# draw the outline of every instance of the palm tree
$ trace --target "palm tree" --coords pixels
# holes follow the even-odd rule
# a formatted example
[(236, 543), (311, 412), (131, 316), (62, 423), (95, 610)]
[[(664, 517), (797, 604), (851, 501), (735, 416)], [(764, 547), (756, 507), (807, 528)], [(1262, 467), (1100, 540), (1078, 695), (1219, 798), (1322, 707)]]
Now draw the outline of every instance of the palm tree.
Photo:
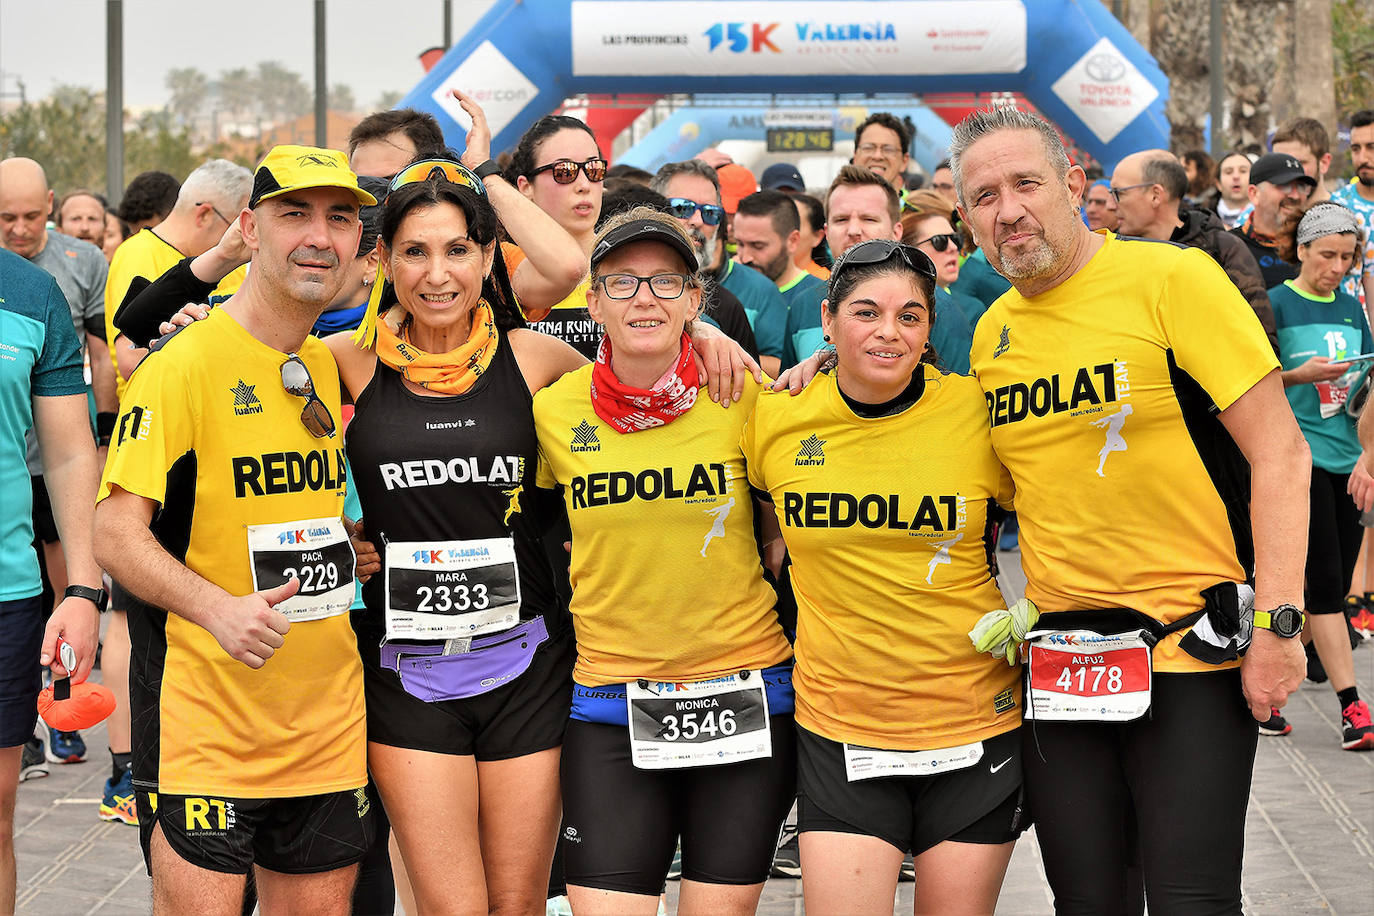
[(247, 68), (236, 68), (221, 72), (218, 83), (223, 104), (237, 122), (243, 119), (246, 112), (255, 107), (258, 102), (255, 81), (252, 73)]
[(1178, 151), (1203, 147), (1203, 127), (1210, 100), (1208, 56), (1208, 18), (1204, 12), (1200, 14), (1197, 0), (1160, 0), (1153, 8), (1154, 18), (1149, 31), (1148, 47), (1170, 80), (1169, 95), (1165, 110), (1171, 126), (1171, 148)]
[(201, 111), (208, 95), (208, 79), (202, 72), (193, 67), (171, 69), (165, 76), (165, 85), (172, 94), (167, 107), (185, 124), (189, 124)]
[(347, 84), (339, 83), (331, 87), (328, 94), (328, 107), (334, 111), (351, 112), (357, 109), (356, 99), (353, 90)]

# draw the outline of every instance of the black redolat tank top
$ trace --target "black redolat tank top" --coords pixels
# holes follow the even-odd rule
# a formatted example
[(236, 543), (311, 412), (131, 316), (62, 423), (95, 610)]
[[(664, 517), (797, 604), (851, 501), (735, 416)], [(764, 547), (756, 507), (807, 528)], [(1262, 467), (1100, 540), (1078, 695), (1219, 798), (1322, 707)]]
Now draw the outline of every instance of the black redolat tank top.
[[(551, 636), (561, 631), (566, 612), (561, 609), (551, 568), (540, 539), (549, 522), (547, 501), (536, 499), (537, 440), (532, 415), (532, 399), (504, 333), (490, 367), (470, 392), (457, 396), (424, 397), (407, 389), (399, 373), (379, 361), (373, 378), (359, 398), (344, 443), (361, 503), (366, 535), (383, 555), (383, 569), (363, 586), (365, 638), (380, 637), (385, 621), (386, 543), (413, 542), (426, 545), (512, 538), (519, 583), (519, 621), (544, 616)], [(457, 593), (441, 596), (444, 602), (458, 599)]]

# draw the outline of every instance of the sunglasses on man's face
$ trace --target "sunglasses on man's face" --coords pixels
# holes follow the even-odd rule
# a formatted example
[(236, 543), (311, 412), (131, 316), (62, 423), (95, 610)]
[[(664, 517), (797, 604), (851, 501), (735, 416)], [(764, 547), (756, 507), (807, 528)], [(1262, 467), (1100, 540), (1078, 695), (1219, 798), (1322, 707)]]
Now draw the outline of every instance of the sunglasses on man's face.
[(569, 184), (575, 181), (579, 171), (583, 172), (590, 182), (599, 183), (605, 179), (607, 170), (607, 162), (604, 158), (595, 157), (582, 162), (564, 159), (536, 168), (530, 172), (530, 178), (546, 171), (550, 172), (555, 182), (559, 184)]
[(951, 244), (958, 250), (962, 248), (963, 241), (962, 236), (958, 233), (950, 233), (946, 234), (939, 234), (931, 236), (914, 244), (919, 245), (929, 242), (936, 252), (945, 252)]
[(313, 380), (305, 364), (298, 355), (291, 353), (280, 367), (281, 378), (284, 390), (290, 395), (306, 398), (306, 403), (300, 418), (302, 423), (311, 434), (318, 438), (333, 437), (335, 430), (335, 422), (329, 410), (315, 392)]
[(724, 214), (723, 206), (698, 203), (688, 198), (669, 198), (669, 210), (672, 215), (681, 220), (685, 221), (690, 220), (695, 212), (700, 212), (702, 221), (705, 225), (714, 226), (719, 224)]

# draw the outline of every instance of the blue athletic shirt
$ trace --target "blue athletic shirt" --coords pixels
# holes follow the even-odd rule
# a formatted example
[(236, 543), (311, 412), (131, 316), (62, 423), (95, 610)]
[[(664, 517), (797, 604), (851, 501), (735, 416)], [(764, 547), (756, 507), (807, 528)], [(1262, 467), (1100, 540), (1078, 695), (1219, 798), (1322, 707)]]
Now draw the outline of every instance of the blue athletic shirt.
[[(950, 287), (952, 291), (971, 296), (981, 302), (984, 310), (1011, 287), (1011, 283), (995, 271), (987, 261), (982, 249), (978, 248), (963, 261), (958, 279)], [(971, 321), (975, 326), (977, 321)]]
[(965, 303), (969, 303), (968, 308), (978, 309), (981, 305), (976, 300), (956, 294), (945, 288), (936, 288), (936, 319), (930, 334), (930, 342), (949, 371), (959, 375), (970, 375), (969, 355), (973, 337), (972, 330), (977, 321), (968, 318), (965, 309)]
[(788, 308), (781, 368), (786, 369), (809, 356), (823, 344), (823, 331), (821, 326), (820, 305), (828, 296), (828, 285), (811, 274), (803, 273), (785, 289), (780, 290)]
[[(1324, 300), (1312, 297), (1296, 288), (1291, 280), (1271, 287), (1268, 292), (1277, 325), (1282, 367), (1285, 371), (1296, 368), (1313, 356), (1326, 356), (1334, 361), (1358, 354), (1374, 352), (1374, 342), (1362, 308), (1355, 298), (1340, 290)], [(1322, 419), (1317, 385), (1307, 383), (1286, 387), (1285, 391), (1295, 416), (1309, 444), (1314, 466), (1335, 474), (1349, 474), (1362, 453), (1356, 432), (1356, 419), (1342, 409), (1333, 416)]]
[(783, 338), (788, 312), (787, 306), (773, 282), (756, 270), (727, 258), (723, 275), (719, 281), (720, 285), (733, 294), (741, 303), (754, 334), (760, 355), (782, 358), (783, 353)]
[(38, 560), (33, 550), (32, 489), (25, 458), (25, 434), (33, 425), (33, 398), (85, 394), (81, 354), (68, 303), (51, 275), (17, 255), (0, 249), (0, 601), (32, 597), (42, 592)]

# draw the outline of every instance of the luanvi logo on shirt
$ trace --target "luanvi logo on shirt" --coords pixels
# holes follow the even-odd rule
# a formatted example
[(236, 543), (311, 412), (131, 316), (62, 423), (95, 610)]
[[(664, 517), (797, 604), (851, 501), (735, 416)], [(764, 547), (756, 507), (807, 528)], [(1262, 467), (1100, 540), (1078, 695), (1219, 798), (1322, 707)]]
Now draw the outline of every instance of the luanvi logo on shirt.
[(595, 431), (599, 427), (589, 424), (584, 418), (577, 427), (571, 428), (574, 435), (570, 444), (570, 451), (574, 453), (585, 452), (600, 452), (601, 445)]
[(800, 447), (795, 460), (795, 466), (801, 467), (808, 466), (823, 466), (825, 461), (823, 446), (827, 440), (821, 440), (813, 433), (807, 439), (801, 440)]
[(234, 396), (234, 411), (236, 415), (241, 416), (252, 414), (259, 414), (263, 412), (262, 404), (255, 394), (255, 386), (246, 384), (243, 380), (239, 379), (237, 385), (230, 389)]
[(993, 353), (993, 358), (995, 359), (1006, 353), (1010, 349), (1009, 331), (1009, 327), (1004, 324), (1001, 334), (999, 342)]

